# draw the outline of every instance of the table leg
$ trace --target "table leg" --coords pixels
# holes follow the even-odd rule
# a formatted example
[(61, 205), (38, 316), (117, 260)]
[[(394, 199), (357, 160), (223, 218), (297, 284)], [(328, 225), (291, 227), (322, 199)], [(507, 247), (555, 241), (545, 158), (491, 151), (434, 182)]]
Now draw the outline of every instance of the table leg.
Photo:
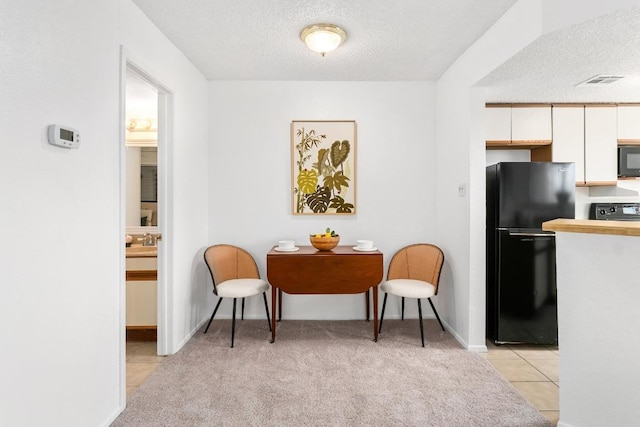
[(366, 317), (367, 323), (370, 319), (370, 292), (368, 289), (365, 294), (366, 312)]
[(282, 315), (282, 290), (280, 289), (278, 289), (278, 308), (279, 310), (278, 321), (281, 321)]
[(272, 311), (271, 316), (272, 316), (271, 320), (272, 326), (272, 336), (270, 342), (273, 343), (275, 342), (276, 328), (276, 320), (277, 294), (276, 287), (272, 286), (271, 292), (272, 302)]
[(378, 287), (377, 285), (373, 287), (373, 314), (374, 320), (373, 324), (374, 328), (374, 342), (377, 342), (378, 336)]

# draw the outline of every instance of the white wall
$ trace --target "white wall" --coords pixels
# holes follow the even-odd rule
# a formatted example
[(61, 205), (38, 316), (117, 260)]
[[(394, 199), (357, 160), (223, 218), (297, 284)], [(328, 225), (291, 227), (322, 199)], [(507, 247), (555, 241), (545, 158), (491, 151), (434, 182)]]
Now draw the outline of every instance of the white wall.
[[(0, 425), (99, 425), (118, 408), (119, 402), (119, 280), (119, 210), (118, 85), (117, 5), (109, 2), (75, 2), (64, 7), (60, 2), (36, 1), (32, 2), (4, 2), (0, 16), (0, 37), (4, 59), (0, 68), (0, 122), (4, 131), (0, 163), (2, 206), (0, 210), (0, 270), (2, 286), (0, 301), (2, 348), (0, 355)], [(53, 123), (65, 124), (79, 130), (82, 140), (79, 151), (57, 148), (46, 143), (46, 127)], [(59, 22), (75, 22), (67, 27)]]
[[(436, 206), (434, 84), (422, 82), (210, 82), (209, 90), (211, 108), (208, 120), (211, 124), (209, 234), (210, 243), (230, 243), (245, 247), (256, 259), (262, 274), (266, 278), (266, 253), (279, 239), (290, 238), (302, 245), (308, 245), (308, 234), (330, 227), (341, 235), (341, 244), (355, 244), (356, 239), (371, 238), (384, 254), (385, 268), (393, 253), (403, 245), (420, 241), (432, 242), (435, 237)], [(357, 127), (357, 214), (345, 216), (291, 216), (291, 120), (356, 120)], [(285, 296), (284, 317), (312, 319), (356, 319), (365, 317), (364, 297), (355, 296)], [(262, 300), (255, 298), (247, 303), (247, 313), (254, 317), (265, 316)], [(386, 316), (398, 314), (399, 301), (389, 301)], [(223, 304), (221, 316), (229, 316), (231, 303)], [(417, 309), (408, 303), (406, 315), (417, 316)], [(424, 315), (433, 315), (427, 308)]]
[(486, 157), (485, 162), (486, 166), (492, 165), (501, 162), (529, 162), (531, 158), (530, 150), (486, 150)]
[[(124, 217), (120, 212), (120, 94), (120, 43), (129, 45), (156, 67), (160, 78), (176, 92), (175, 145), (172, 163), (175, 193), (173, 253), (175, 266), (171, 278), (175, 305), (173, 339), (179, 343), (195, 325), (198, 304), (192, 296), (194, 255), (207, 239), (206, 210), (206, 84), (204, 78), (128, 0), (114, 2), (42, 1), (4, 2), (0, 16), (0, 43), (4, 59), (0, 63), (0, 124), (4, 130), (0, 163), (0, 236), (0, 334), (2, 341), (0, 360), (0, 425), (98, 426), (107, 424), (123, 409), (124, 393), (121, 372), (122, 337), (120, 308), (124, 277), (122, 268)], [(82, 137), (80, 150), (67, 150), (48, 145), (45, 128), (55, 122), (78, 128)]]
[[(539, 34), (540, 5), (536, 2), (517, 2), (500, 20), (457, 60), (455, 64), (442, 76), (437, 85), (438, 99), (438, 119), (437, 176), (438, 188), (436, 205), (448, 207), (437, 211), (437, 240), (446, 250), (445, 257), (449, 258), (452, 268), (445, 271), (442, 289), (446, 311), (455, 315), (450, 321), (458, 339), (472, 350), (485, 350), (485, 143), (483, 119), (484, 114), (485, 90), (472, 87), (478, 80), (536, 38)], [(466, 197), (458, 197), (458, 184), (466, 185)]]

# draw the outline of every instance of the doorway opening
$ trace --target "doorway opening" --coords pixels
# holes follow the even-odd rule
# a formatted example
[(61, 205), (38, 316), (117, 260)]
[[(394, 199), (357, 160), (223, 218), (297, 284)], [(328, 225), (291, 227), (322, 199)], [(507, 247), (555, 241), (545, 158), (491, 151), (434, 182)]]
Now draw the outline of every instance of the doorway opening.
[(123, 46), (121, 52), (121, 137), (120, 176), (122, 245), (124, 249), (122, 258), (121, 317), (120, 379), (122, 385), (121, 404), (126, 406), (126, 392), (132, 391), (127, 376), (127, 365), (130, 361), (127, 352), (128, 344), (133, 341), (138, 344), (132, 348), (144, 348), (149, 356), (163, 356), (169, 354), (171, 346), (170, 322), (172, 304), (169, 296), (171, 269), (172, 216), (168, 208), (171, 204), (171, 171), (168, 167), (172, 144), (171, 134), (173, 93), (153, 76), (153, 67), (141, 67), (139, 58)]
[(158, 221), (160, 216), (158, 206), (158, 89), (143, 79), (127, 67), (126, 82), (125, 114), (126, 134), (125, 142), (126, 170), (126, 203), (126, 311), (126, 342), (157, 342), (157, 308), (158, 282), (157, 278), (158, 262)]

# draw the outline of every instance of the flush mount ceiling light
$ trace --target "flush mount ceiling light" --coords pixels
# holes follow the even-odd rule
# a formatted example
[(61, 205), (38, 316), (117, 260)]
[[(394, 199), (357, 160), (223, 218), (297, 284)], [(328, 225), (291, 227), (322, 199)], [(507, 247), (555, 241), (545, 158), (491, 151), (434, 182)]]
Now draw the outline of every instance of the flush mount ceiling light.
[(327, 52), (331, 52), (344, 42), (346, 38), (346, 34), (344, 30), (337, 26), (332, 24), (313, 24), (303, 29), (300, 35), (301, 38), (312, 51), (320, 53), (324, 56)]

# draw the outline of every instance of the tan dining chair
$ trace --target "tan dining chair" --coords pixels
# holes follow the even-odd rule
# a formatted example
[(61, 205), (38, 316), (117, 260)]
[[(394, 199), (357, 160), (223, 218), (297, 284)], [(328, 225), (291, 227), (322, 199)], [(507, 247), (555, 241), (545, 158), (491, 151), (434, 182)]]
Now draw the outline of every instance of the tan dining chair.
[(397, 251), (392, 258), (389, 265), (386, 281), (381, 284), (380, 290), (385, 292), (380, 320), (379, 333), (381, 332), (387, 298), (389, 294), (402, 297), (402, 320), (404, 320), (404, 298), (417, 298), (422, 346), (424, 348), (424, 332), (421, 303), (421, 298), (427, 298), (443, 331), (445, 330), (433, 303), (430, 297), (437, 295), (440, 275), (444, 259), (443, 251), (435, 245), (422, 243), (407, 246)]
[(207, 332), (223, 298), (233, 298), (233, 304), (231, 343), (231, 349), (234, 345), (236, 310), (236, 298), (242, 298), (242, 320), (244, 316), (244, 306), (245, 298), (262, 293), (270, 332), (271, 326), (266, 294), (269, 289), (269, 285), (266, 281), (261, 279), (258, 268), (253, 257), (245, 250), (236, 246), (225, 244), (219, 244), (208, 247), (204, 253), (204, 259), (212, 277), (213, 287), (213, 293), (219, 298), (204, 333)]

